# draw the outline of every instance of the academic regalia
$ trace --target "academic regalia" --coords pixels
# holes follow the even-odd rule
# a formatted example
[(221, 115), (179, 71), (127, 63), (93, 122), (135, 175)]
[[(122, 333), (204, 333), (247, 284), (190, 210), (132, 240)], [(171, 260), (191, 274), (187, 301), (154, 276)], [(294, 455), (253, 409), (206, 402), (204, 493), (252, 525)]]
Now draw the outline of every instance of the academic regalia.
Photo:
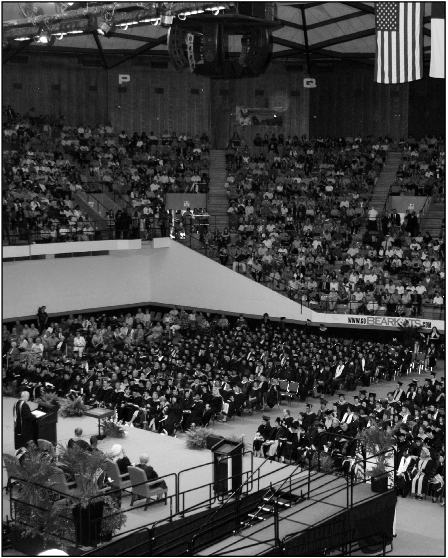
[(14, 426), (14, 439), (15, 449), (25, 446), (28, 441), (36, 439), (35, 424), (36, 419), (32, 413), (27, 402), (20, 400), (15, 403), (13, 408)]

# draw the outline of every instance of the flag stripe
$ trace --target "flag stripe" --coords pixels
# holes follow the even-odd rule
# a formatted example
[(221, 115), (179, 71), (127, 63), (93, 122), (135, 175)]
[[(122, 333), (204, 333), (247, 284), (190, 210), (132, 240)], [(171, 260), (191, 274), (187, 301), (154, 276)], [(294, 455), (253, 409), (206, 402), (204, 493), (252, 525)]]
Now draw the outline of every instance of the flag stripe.
[(435, 78), (445, 78), (445, 2), (432, 2), (431, 35), (431, 52), (430, 69), (429, 76)]
[(422, 32), (423, 28), (423, 14), (421, 2), (377, 2), (375, 6), (376, 24), (376, 48), (375, 81), (379, 83), (402, 83), (422, 78), (423, 54)]

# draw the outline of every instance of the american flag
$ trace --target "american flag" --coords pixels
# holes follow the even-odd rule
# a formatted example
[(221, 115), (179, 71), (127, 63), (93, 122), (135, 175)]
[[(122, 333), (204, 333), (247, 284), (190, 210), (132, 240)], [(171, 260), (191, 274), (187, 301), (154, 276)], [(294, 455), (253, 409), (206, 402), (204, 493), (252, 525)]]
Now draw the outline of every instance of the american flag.
[(376, 44), (375, 81), (379, 83), (391, 84), (396, 83), (403, 83), (423, 78), (423, 2), (377, 2), (375, 6), (376, 24)]

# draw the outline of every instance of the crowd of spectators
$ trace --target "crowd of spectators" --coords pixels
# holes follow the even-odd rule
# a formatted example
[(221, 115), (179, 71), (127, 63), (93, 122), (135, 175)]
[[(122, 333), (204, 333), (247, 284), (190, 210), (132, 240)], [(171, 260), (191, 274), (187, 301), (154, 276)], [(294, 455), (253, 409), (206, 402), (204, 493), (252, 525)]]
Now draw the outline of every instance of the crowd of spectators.
[(83, 125), (69, 126), (63, 117), (38, 116), (33, 108), (21, 116), (9, 106), (3, 109), (3, 236), (9, 243), (29, 241), (46, 242), (93, 239), (97, 227), (73, 199), (77, 192), (104, 191), (122, 196), (125, 209), (116, 213), (110, 212), (106, 215), (110, 236), (127, 237), (139, 232), (143, 238), (156, 226), (165, 231), (169, 225), (169, 217), (164, 208), (164, 195), (168, 192), (189, 192), (208, 191), (210, 141), (206, 133), (195, 135), (165, 131), (160, 138), (153, 132), (134, 133), (130, 138), (125, 130), (118, 133), (110, 123), (93, 127)]
[[(220, 261), (225, 265), (232, 264), (233, 269), (286, 294), (291, 298), (316, 310), (369, 314), (385, 313), (397, 316), (416, 316), (422, 313), (422, 304), (428, 303), (440, 308), (444, 305), (445, 245), (443, 236), (433, 239), (428, 232), (420, 233), (416, 211), (407, 211), (402, 219), (394, 208), (388, 213), (380, 214), (368, 204), (368, 199), (385, 160), (391, 138), (350, 138), (308, 140), (304, 137), (285, 140), (282, 135), (262, 138), (257, 133), (252, 150), (238, 140), (231, 139), (226, 153), (228, 174), (226, 183), (229, 199), (229, 227), (215, 239)], [(428, 157), (444, 163), (444, 144), (436, 140), (437, 152), (433, 146)]]
[(445, 193), (445, 143), (444, 138), (438, 137), (437, 139), (434, 135), (430, 138), (425, 136), (420, 142), (410, 139), (400, 142), (399, 146), (403, 151), (402, 160), (397, 171), (397, 178), (396, 185), (401, 195), (422, 196), (430, 196), (436, 201), (444, 199)]
[[(438, 359), (446, 358), (444, 340), (435, 328), (427, 334), (421, 333), (412, 346), (406, 339), (391, 338), (383, 342), (342, 338), (323, 327), (296, 327), (281, 320), (273, 322), (266, 313), (261, 321), (247, 321), (243, 315), (235, 318), (174, 307), (162, 317), (147, 309), (110, 316), (105, 314), (52, 319), (41, 306), (34, 323), (3, 326), (3, 392), (29, 391), (34, 399), (46, 391), (74, 399), (79, 398), (87, 405), (99, 405), (115, 409), (119, 419), (135, 427), (145, 427), (168, 435), (200, 425), (205, 426), (216, 420), (225, 421), (242, 414), (273, 409), (286, 397), (306, 401), (313, 396), (319, 402), (306, 404), (306, 411), (294, 419), (287, 408), (272, 428), (266, 415), (254, 441), (254, 453), (285, 461), (307, 463), (316, 449), (325, 449), (343, 470), (352, 454), (351, 438), (371, 424), (395, 431), (398, 449), (396, 465), (405, 480), (400, 487), (403, 497), (412, 489), (419, 497), (431, 480), (435, 498), (443, 494), (443, 471), (445, 424), (445, 381), (434, 372)], [(421, 381), (415, 380), (404, 390), (403, 383), (417, 354), (424, 355), (424, 369), (432, 374)], [(397, 384), (384, 401), (375, 396), (375, 384), (396, 379)], [(354, 390), (362, 387), (351, 402), (339, 393), (339, 401), (330, 406), (324, 398), (342, 390)], [(411, 463), (427, 475), (414, 490)], [(324, 431), (340, 434), (342, 438), (317, 436)], [(402, 457), (409, 466), (404, 471)]]

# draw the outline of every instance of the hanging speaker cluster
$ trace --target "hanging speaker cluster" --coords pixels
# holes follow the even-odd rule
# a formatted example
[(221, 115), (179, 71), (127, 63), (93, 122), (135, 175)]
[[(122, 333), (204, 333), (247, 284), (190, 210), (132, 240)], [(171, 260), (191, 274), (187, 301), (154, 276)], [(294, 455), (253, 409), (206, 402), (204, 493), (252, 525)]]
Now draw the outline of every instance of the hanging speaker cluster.
[(243, 32), (241, 40), (241, 50), (238, 57), (231, 57), (228, 51), (228, 36), (232, 34), (231, 29), (226, 29), (225, 23), (219, 22), (205, 24), (201, 29), (190, 30), (184, 25), (172, 25), (169, 32), (168, 45), (169, 54), (174, 65), (179, 70), (188, 68), (194, 73), (216, 78), (227, 78), (254, 77), (260, 75), (266, 68), (268, 64), (271, 50), (270, 35), (269, 29), (264, 26), (251, 26)]

